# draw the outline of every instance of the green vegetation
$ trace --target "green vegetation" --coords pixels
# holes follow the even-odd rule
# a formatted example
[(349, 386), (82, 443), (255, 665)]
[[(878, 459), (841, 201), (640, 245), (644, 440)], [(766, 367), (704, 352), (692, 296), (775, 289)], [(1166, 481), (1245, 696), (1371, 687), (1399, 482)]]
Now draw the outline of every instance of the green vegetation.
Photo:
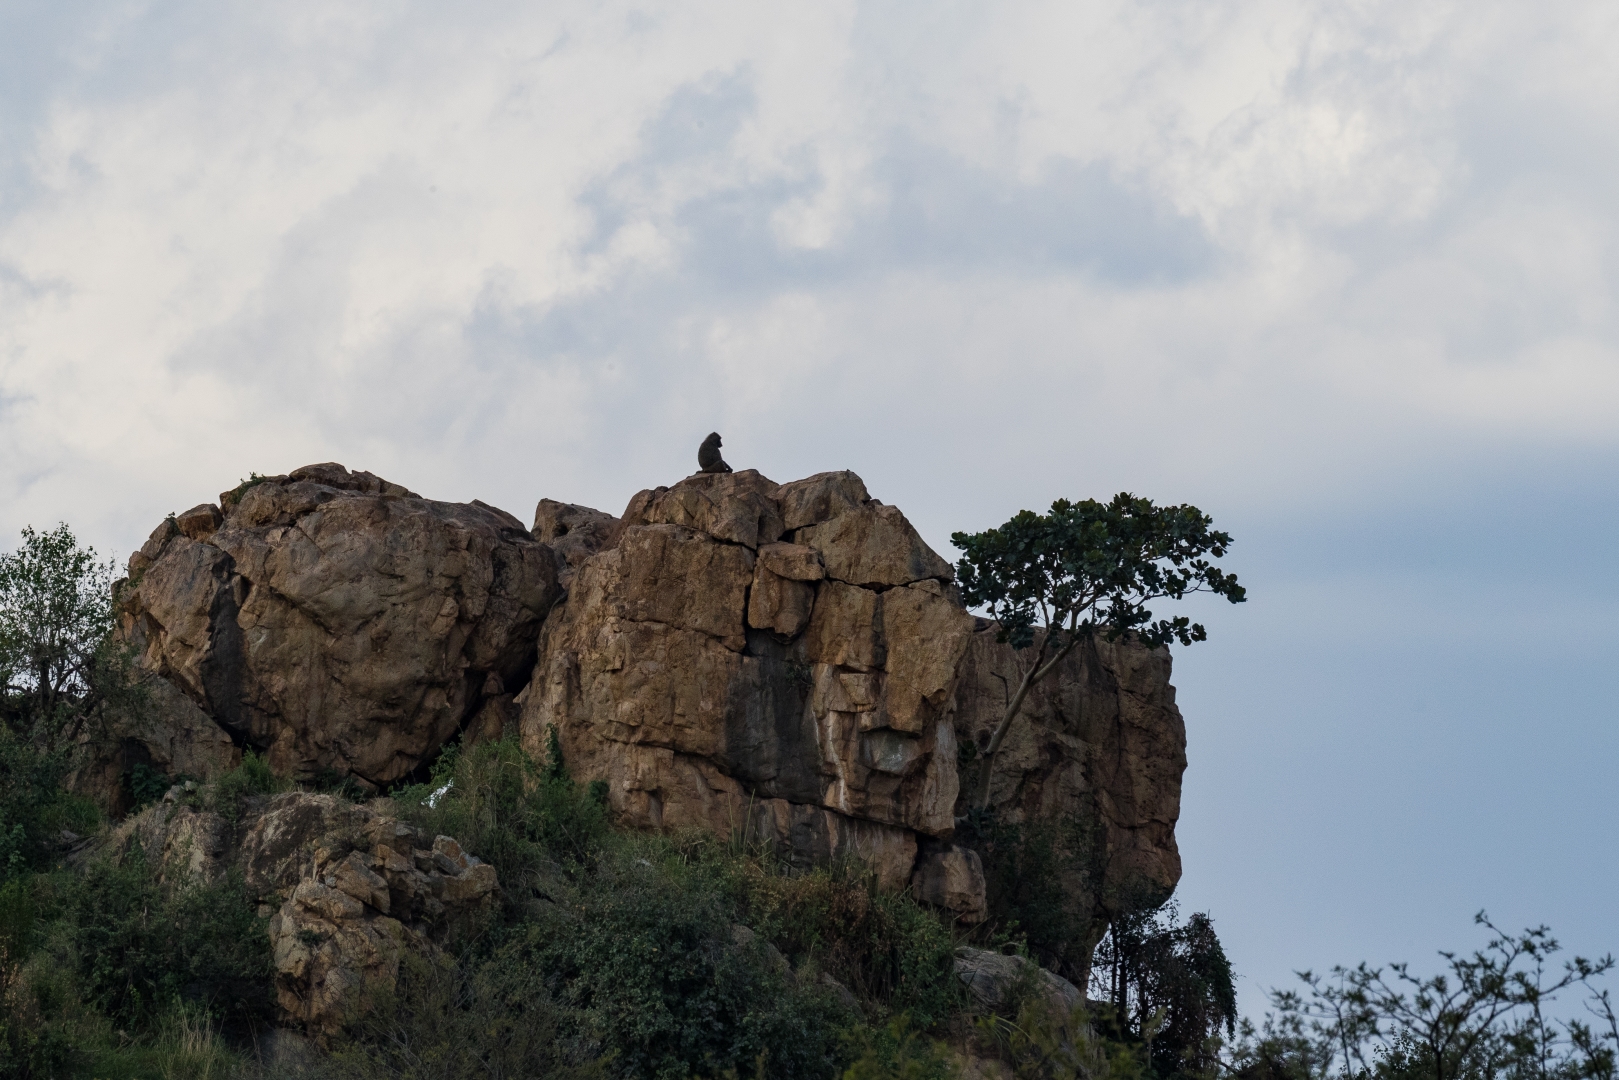
[[(1302, 971), (1303, 990), (1272, 991), (1273, 1010), (1258, 1027), (1244, 1022), (1241, 1040), (1230, 1054), (1229, 1068), (1244, 1080), (1615, 1080), (1619, 1051), (1619, 1023), (1609, 993), (1598, 981), (1614, 968), (1614, 958), (1554, 960), (1561, 947), (1544, 926), (1513, 934), (1501, 931), (1481, 912), (1474, 920), (1492, 935), (1484, 948), (1470, 953), (1440, 952), (1446, 971), (1430, 977), (1412, 973), (1408, 965), (1334, 967), (1326, 978)], [(1584, 994), (1582, 1015), (1557, 1004), (1568, 993)]]
[(1019, 651), (1033, 646), (1036, 652), (980, 758), (980, 807), (988, 806), (995, 757), (1032, 687), (1049, 675), (1075, 647), (1101, 630), (1113, 641), (1129, 633), (1152, 646), (1206, 640), (1205, 629), (1182, 616), (1154, 622), (1147, 604), (1161, 598), (1180, 600), (1190, 593), (1209, 592), (1240, 604), (1247, 596), (1235, 577), (1214, 566), (1205, 556), (1223, 557), (1232, 540), (1228, 534), (1209, 530), (1213, 520), (1191, 505), (1156, 507), (1151, 501), (1120, 492), (1111, 502), (1056, 500), (1047, 516), (1023, 510), (1003, 525), (977, 534), (954, 533), (950, 541), (964, 553), (956, 571), (967, 607), (985, 609), (1000, 625), (999, 639)]
[[(450, 835), (498, 869), (500, 904), (449, 929), (440, 950), (406, 950), (395, 985), (356, 989), (359, 1008), (349, 1028), (313, 1060), (266, 1062), (257, 1051), (274, 1018), (268, 925), (237, 878), (203, 882), (157, 865), (132, 834), (113, 844), (95, 806), (62, 791), (70, 750), (108, 706), (139, 707), (126, 657), (111, 642), (110, 570), (64, 528), (24, 533), (22, 549), (0, 557), (0, 1077), (285, 1080), (471, 1080), (476, 1077), (938, 1080), (961, 1075), (962, 1053), (993, 1059), (1015, 1080), (1618, 1080), (1619, 1021), (1599, 981), (1613, 960), (1553, 962), (1559, 947), (1544, 928), (1495, 936), (1473, 955), (1443, 953), (1448, 971), (1425, 979), (1404, 966), (1341, 968), (1272, 997), (1273, 1012), (1257, 1025), (1238, 1020), (1231, 967), (1206, 915), (1186, 919), (1153, 897), (1112, 918), (1094, 958), (1067, 892), (1094, 884), (1097, 838), (1083, 821), (1014, 826), (978, 812), (962, 828), (983, 854), (994, 919), (975, 934), (1091, 985), (1094, 1005), (1060, 1008), (1032, 967), (993, 1012), (974, 1007), (954, 973), (955, 930), (906, 894), (885, 893), (858, 862), (795, 871), (765, 846), (699, 832), (647, 836), (610, 827), (604, 785), (573, 783), (553, 731), (540, 761), (511, 740), (446, 749), (426, 782), (391, 792), (391, 809), (433, 835)], [(1230, 543), (1192, 507), (1160, 508), (1122, 495), (1110, 505), (1056, 503), (1049, 517), (1022, 514), (1000, 530), (963, 538), (962, 581), (973, 602), (989, 604), (1013, 645), (1027, 648), (1047, 625), (1018, 700), (1053, 662), (1091, 633), (1138, 633), (1149, 641), (1200, 640), (1204, 630), (1181, 619), (1151, 623), (1146, 601), (1206, 589), (1240, 602), (1243, 590), (1201, 557)], [(208, 784), (186, 783), (177, 797), (239, 826), (255, 800), (295, 787), (250, 751), (236, 770)], [(136, 807), (162, 799), (177, 779), (137, 764), (125, 779)], [(362, 793), (344, 776), (312, 776), (304, 786), (358, 800)], [(1560, 994), (1588, 993), (1582, 1018), (1555, 1011)]]

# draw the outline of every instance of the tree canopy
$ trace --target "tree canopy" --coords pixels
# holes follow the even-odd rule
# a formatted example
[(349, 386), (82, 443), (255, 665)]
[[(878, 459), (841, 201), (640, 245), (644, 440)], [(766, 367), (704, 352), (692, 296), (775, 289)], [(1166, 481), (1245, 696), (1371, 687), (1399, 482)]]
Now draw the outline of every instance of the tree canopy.
[(966, 605), (984, 608), (1000, 625), (999, 639), (1019, 650), (1035, 647), (1036, 654), (983, 754), (982, 805), (988, 805), (994, 757), (1028, 694), (1079, 643), (1101, 630), (1111, 641), (1130, 635), (1151, 646), (1206, 640), (1205, 628), (1184, 616), (1155, 620), (1148, 604), (1160, 599), (1180, 600), (1190, 593), (1210, 592), (1237, 604), (1246, 600), (1246, 589), (1209, 559), (1223, 558), (1232, 540), (1228, 533), (1212, 530), (1212, 519), (1190, 504), (1162, 506), (1128, 493), (1119, 493), (1109, 502), (1056, 500), (1046, 516), (1023, 510), (1002, 526), (974, 534), (956, 532), (950, 539), (964, 553), (956, 569)]

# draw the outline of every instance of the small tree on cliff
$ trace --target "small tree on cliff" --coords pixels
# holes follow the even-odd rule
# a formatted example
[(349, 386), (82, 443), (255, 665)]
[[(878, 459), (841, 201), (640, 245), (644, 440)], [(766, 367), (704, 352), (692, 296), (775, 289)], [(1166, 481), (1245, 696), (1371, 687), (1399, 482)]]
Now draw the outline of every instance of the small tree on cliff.
[(1130, 634), (1151, 646), (1206, 640), (1205, 628), (1182, 617), (1154, 621), (1147, 604), (1160, 598), (1179, 599), (1192, 592), (1211, 592), (1238, 604), (1245, 599), (1245, 589), (1205, 557), (1223, 558), (1232, 537), (1210, 529), (1213, 520), (1192, 505), (1156, 506), (1149, 500), (1121, 492), (1109, 502), (1056, 500), (1046, 516), (1023, 510), (1001, 527), (974, 534), (954, 533), (951, 540), (963, 553), (957, 573), (968, 607), (984, 607), (1000, 625), (999, 640), (1020, 651), (1032, 647), (1036, 652), (983, 753), (980, 807), (988, 806), (995, 757), (1031, 689), (1057, 667), (1077, 645), (1101, 631), (1112, 641)]

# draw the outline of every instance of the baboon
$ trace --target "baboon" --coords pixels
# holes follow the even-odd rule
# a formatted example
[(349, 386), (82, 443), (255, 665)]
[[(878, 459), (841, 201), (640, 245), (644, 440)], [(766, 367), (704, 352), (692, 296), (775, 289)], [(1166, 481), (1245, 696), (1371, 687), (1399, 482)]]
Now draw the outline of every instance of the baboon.
[(724, 461), (720, 453), (720, 447), (722, 443), (721, 436), (716, 432), (708, 435), (699, 448), (698, 455), (699, 471), (706, 473), (729, 473), (734, 470)]

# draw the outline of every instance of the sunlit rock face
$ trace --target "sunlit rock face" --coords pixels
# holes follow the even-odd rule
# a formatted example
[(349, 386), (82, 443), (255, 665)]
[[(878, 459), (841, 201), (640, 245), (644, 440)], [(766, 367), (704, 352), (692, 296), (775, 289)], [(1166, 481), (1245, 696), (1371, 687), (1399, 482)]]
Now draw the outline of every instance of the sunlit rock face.
[(264, 752), (277, 772), (308, 776), (329, 769), (379, 786), (400, 779), (438, 751), (487, 701), (515, 693), (528, 679), (541, 623), (559, 592), (554, 553), (511, 516), (481, 503), (457, 504), (430, 501), (377, 477), (326, 463), (258, 482), (164, 522), (131, 561), (129, 585), (121, 599), (119, 635), (137, 650), (139, 666), (168, 680), (237, 742)]
[[(281, 773), (337, 772), (380, 786), (417, 771), (449, 741), (519, 734), (530, 753), (544, 756), (553, 729), (575, 780), (604, 783), (611, 810), (627, 826), (669, 830), (698, 827), (774, 845), (804, 865), (853, 854), (868, 861), (888, 888), (908, 888), (967, 923), (986, 917), (984, 884), (998, 865), (982, 831), (963, 826), (979, 794), (982, 747), (1033, 654), (996, 642), (996, 628), (962, 608), (950, 565), (929, 548), (898, 509), (873, 500), (858, 475), (831, 471), (781, 486), (753, 471), (701, 475), (635, 495), (623, 516), (542, 499), (531, 530), (488, 505), (433, 502), (371, 475), (322, 464), (253, 484), (163, 523), (132, 561), (119, 627), (144, 669), (162, 678), (180, 739), (163, 737), (161, 716), (131, 730), (161, 768), (182, 741), (222, 768), (244, 747), (259, 748)], [(1167, 895), (1180, 876), (1174, 834), (1186, 748), (1166, 651), (1098, 639), (1076, 650), (1029, 698), (999, 754), (989, 795), (996, 822), (1061, 834), (1066, 902), (1090, 934), (1120, 905)]]
[(857, 852), (893, 887), (908, 884), (916, 861), (918, 836), (948, 836), (954, 828), (957, 747), (950, 717), (955, 674), (974, 623), (954, 597), (950, 566), (930, 550), (898, 510), (875, 503), (853, 473), (827, 473), (781, 487), (753, 471), (696, 475), (671, 487), (640, 492), (631, 502), (616, 541), (578, 563), (566, 597), (542, 629), (534, 680), (523, 695), (521, 728), (531, 750), (540, 753), (553, 726), (575, 777), (607, 780), (611, 804), (622, 818), (651, 827), (703, 826), (726, 833), (747, 832), (784, 846), (806, 861)]

